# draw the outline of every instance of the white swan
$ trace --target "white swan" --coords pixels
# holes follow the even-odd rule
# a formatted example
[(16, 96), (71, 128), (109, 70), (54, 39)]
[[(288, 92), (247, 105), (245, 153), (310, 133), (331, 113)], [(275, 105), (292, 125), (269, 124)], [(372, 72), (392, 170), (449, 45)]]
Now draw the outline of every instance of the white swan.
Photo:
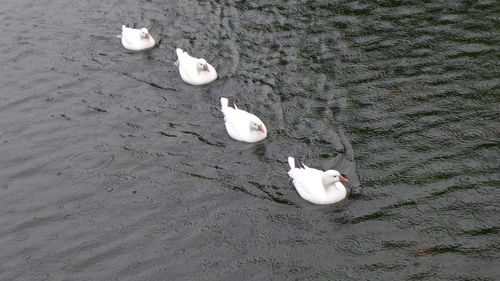
[(147, 49), (152, 47), (155, 45), (155, 41), (146, 28), (136, 29), (127, 27), (124, 25), (122, 25), (122, 29), (121, 40), (123, 47), (129, 50), (136, 51)]
[(224, 115), (225, 126), (228, 133), (232, 138), (239, 141), (250, 142), (250, 143), (257, 142), (264, 139), (267, 135), (267, 131), (266, 127), (262, 121), (256, 116), (252, 114), (240, 109), (234, 104), (234, 107), (230, 107), (228, 104), (228, 99), (223, 97), (220, 99), (222, 108), (221, 109)]
[(178, 59), (175, 63), (179, 68), (179, 72), (182, 79), (187, 83), (193, 85), (200, 85), (205, 84), (211, 82), (217, 78), (217, 73), (215, 69), (208, 63), (204, 59), (192, 57), (188, 53), (181, 49), (177, 47), (176, 52)]
[(293, 184), (300, 196), (304, 199), (315, 204), (331, 204), (336, 203), (344, 199), (347, 195), (347, 191), (345, 187), (341, 182), (342, 181), (347, 182), (349, 179), (335, 170), (331, 170), (323, 171), (308, 167), (302, 163), (299, 160), (292, 157), (288, 157), (288, 162), (291, 168), (288, 173), (293, 182)]

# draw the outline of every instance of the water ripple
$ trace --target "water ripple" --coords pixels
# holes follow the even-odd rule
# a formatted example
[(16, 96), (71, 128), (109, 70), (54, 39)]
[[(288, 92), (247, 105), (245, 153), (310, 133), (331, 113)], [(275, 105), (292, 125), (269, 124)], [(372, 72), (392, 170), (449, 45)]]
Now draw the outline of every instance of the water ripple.
[[(8, 271), (0, 271), (0, 280), (115, 280), (244, 279), (251, 275), (254, 280), (366, 280), (450, 280), (495, 279), (491, 263), (497, 256), (495, 247), (498, 175), (498, 79), (495, 1), (348, 1), (167, 1), (150, 0), (137, 2), (123, 1), (56, 1), (49, 4), (25, 1), (3, 1), (1, 15), (6, 35), (0, 38), (2, 68), (0, 102), (0, 201), (2, 233), (0, 257)], [(349, 175), (352, 192), (345, 201), (335, 206), (314, 206), (303, 201), (286, 180), (286, 156), (300, 154), (321, 169), (334, 167)], [(243, 144), (230, 139), (224, 129), (219, 100), (221, 96), (233, 96), (243, 107), (261, 116), (271, 132), (266, 140), (257, 144)], [(177, 46), (210, 61), (218, 70), (219, 80), (197, 87), (183, 83), (173, 63)], [(147, 52), (126, 52), (116, 37), (122, 24), (148, 27), (159, 44)]]

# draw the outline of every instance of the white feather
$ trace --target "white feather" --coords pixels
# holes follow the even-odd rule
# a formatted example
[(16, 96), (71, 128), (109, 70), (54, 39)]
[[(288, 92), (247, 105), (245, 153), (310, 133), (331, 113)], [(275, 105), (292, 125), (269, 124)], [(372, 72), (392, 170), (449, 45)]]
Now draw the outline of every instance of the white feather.
[[(179, 73), (182, 79), (187, 83), (193, 85), (200, 85), (208, 83), (214, 81), (217, 77), (217, 73), (213, 66), (208, 63), (203, 59), (193, 57), (183, 50), (177, 47), (176, 52), (178, 58), (177, 62), (179, 69)], [(202, 67), (205, 66), (208, 68), (208, 71)]]
[[(138, 51), (151, 48), (155, 45), (155, 41), (153, 38), (145, 28), (137, 29), (127, 27), (124, 25), (122, 25), (122, 29), (121, 40), (123, 47), (129, 50)], [(148, 34), (146, 38), (145, 34)]]
[[(224, 114), (225, 126), (228, 133), (233, 139), (240, 141), (249, 142), (251, 143), (261, 141), (267, 137), (267, 129), (263, 122), (256, 116), (243, 110), (239, 109), (235, 106), (235, 108), (229, 107), (227, 98), (221, 97), (221, 110)], [(258, 125), (261, 130), (256, 129)]]
[(344, 199), (347, 194), (347, 190), (340, 180), (343, 179), (347, 181), (338, 171), (334, 170), (323, 171), (305, 166), (303, 164), (304, 168), (297, 168), (295, 165), (295, 159), (292, 157), (288, 157), (288, 161), (290, 168), (288, 174), (293, 181), (294, 187), (302, 198), (314, 204), (334, 204)]

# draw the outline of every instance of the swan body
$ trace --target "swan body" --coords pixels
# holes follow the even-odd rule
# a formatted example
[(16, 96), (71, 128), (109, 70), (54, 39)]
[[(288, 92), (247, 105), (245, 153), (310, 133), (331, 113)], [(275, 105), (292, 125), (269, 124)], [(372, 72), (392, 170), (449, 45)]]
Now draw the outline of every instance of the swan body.
[(176, 52), (178, 59), (176, 62), (179, 68), (179, 73), (182, 79), (187, 83), (193, 85), (202, 85), (214, 81), (217, 77), (217, 73), (213, 66), (207, 63), (205, 59), (192, 57), (188, 53), (181, 49), (177, 47)]
[(252, 114), (240, 109), (234, 104), (234, 107), (229, 106), (229, 102), (227, 98), (221, 97), (221, 110), (224, 115), (225, 126), (229, 136), (236, 140), (251, 143), (260, 141), (266, 138), (267, 134), (267, 129), (263, 122), (256, 116)]
[(138, 51), (151, 48), (155, 45), (155, 41), (146, 28), (136, 29), (127, 27), (124, 25), (122, 25), (122, 29), (121, 40), (123, 47), (129, 50)]
[(342, 183), (342, 181), (347, 182), (349, 179), (335, 170), (330, 170), (324, 171), (308, 167), (302, 163), (297, 159), (292, 157), (288, 157), (288, 161), (290, 169), (288, 173), (296, 190), (303, 199), (315, 204), (334, 204), (344, 199), (347, 195), (347, 191), (345, 187)]

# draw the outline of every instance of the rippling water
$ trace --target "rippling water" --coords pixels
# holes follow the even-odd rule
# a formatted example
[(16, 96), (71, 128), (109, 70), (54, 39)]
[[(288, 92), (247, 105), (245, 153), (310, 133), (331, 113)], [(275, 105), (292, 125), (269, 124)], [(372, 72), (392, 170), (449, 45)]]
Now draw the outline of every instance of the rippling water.
[[(6, 0), (0, 8), (3, 30), (0, 40), (0, 74), (0, 280), (462, 280), (498, 280), (499, 222), (499, 63), (498, 6), (495, 1), (242, 1), (222, 0), (48, 1)], [(300, 154), (308, 165), (324, 169), (335, 168), (351, 177), (349, 199), (332, 206), (315, 206), (301, 199), (287, 180), (286, 156)], [(258, 144), (241, 144), (227, 137), (219, 108), (219, 97), (235, 97), (240, 106), (260, 116), (270, 130), (268, 139)], [(206, 59), (219, 70), (218, 81), (195, 88), (182, 82), (173, 63), (177, 46)], [(148, 27), (160, 45), (142, 54), (126, 52), (116, 37), (122, 24)]]

